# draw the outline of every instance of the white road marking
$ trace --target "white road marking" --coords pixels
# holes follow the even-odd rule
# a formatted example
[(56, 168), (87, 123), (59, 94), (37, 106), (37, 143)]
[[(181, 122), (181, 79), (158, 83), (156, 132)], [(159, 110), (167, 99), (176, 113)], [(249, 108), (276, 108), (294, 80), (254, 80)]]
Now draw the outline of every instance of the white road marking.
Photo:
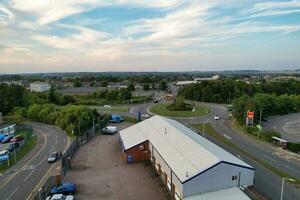
[(298, 173), (299, 171), (284, 164), (285, 167), (289, 169)]
[(19, 188), (18, 186), (14, 191), (15, 192), (11, 192), (13, 193), (5, 200), (8, 200), (16, 193)]
[(40, 161), (38, 165), (41, 165), (44, 161), (46, 158), (47, 157), (44, 158)]
[(274, 162), (276, 162), (276, 160), (267, 155), (265, 155), (263, 156)]
[(24, 180), (24, 183), (34, 172), (35, 170), (36, 169), (32, 170), (29, 174)]

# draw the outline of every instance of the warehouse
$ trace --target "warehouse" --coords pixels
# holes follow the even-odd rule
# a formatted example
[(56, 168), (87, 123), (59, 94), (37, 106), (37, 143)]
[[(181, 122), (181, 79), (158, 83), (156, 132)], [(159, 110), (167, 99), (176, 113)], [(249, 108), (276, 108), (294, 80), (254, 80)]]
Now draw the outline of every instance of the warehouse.
[(160, 116), (155, 116), (121, 131), (120, 134), (120, 142), (125, 160), (128, 162), (136, 162), (150, 160), (156, 171), (161, 177), (164, 184), (169, 190), (172, 196), (176, 199), (185, 199), (211, 192), (223, 190), (229, 188), (253, 185), (254, 173), (254, 168), (244, 162), (216, 145), (202, 137), (195, 132), (176, 121)]

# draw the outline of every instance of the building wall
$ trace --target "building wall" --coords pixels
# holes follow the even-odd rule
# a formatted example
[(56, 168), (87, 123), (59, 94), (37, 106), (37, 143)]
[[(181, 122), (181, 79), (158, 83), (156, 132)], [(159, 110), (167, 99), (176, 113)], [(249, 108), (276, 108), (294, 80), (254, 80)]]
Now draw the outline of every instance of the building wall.
[[(237, 186), (248, 186), (253, 185), (254, 175), (254, 170), (249, 169), (225, 163), (221, 163), (207, 171), (184, 183), (183, 188), (184, 197), (210, 191), (213, 191), (230, 187)], [(233, 176), (237, 176), (236, 180), (232, 180)]]
[(131, 156), (132, 156), (132, 162), (137, 162), (149, 160), (149, 154), (148, 141), (146, 141), (129, 149), (125, 151), (124, 152), (124, 157), (127, 162), (128, 162), (128, 157)]

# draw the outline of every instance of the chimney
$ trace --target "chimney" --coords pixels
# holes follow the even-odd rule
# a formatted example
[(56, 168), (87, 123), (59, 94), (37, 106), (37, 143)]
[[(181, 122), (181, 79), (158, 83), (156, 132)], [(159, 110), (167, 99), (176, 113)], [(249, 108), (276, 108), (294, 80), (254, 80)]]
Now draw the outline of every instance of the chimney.
[(0, 112), (0, 124), (2, 124), (3, 123), (2, 112)]

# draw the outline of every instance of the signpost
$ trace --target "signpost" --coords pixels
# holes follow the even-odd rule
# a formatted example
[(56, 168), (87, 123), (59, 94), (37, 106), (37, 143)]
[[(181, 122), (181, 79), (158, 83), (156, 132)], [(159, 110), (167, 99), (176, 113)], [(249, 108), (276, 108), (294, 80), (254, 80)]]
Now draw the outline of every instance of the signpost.
[(247, 125), (253, 125), (254, 121), (254, 111), (247, 111), (246, 124)]

